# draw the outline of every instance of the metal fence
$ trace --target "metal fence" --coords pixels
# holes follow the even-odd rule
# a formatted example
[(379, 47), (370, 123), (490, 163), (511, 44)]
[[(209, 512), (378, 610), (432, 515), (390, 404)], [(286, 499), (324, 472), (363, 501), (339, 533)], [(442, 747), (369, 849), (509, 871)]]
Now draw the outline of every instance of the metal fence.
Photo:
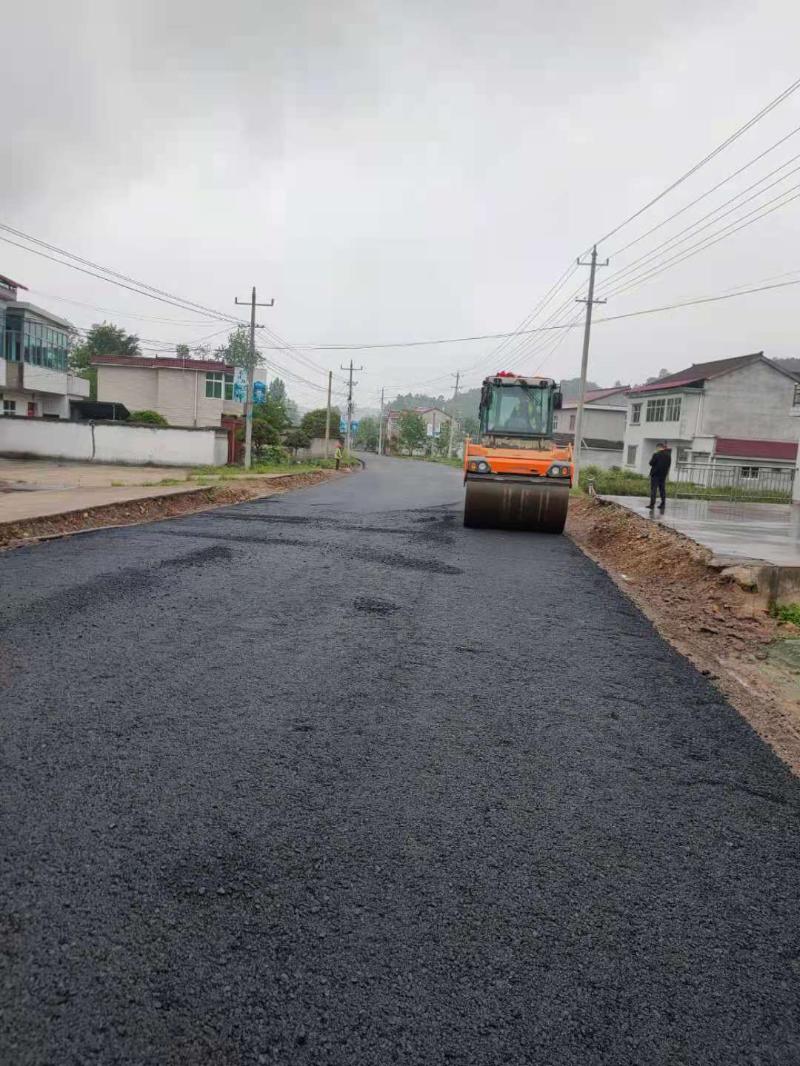
[(673, 494), (680, 497), (698, 496), (703, 498), (742, 499), (781, 502), (791, 502), (795, 469), (778, 468), (754, 461), (735, 465), (701, 464), (678, 464), (671, 477)]

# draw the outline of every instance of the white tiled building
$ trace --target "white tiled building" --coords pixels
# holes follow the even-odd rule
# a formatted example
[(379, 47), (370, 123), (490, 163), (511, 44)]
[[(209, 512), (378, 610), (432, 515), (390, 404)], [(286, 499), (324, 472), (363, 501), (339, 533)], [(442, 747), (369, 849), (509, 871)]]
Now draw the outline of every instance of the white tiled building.
[[(109, 355), (92, 357), (92, 365), (97, 368), (97, 401), (123, 404), (131, 412), (151, 410), (162, 415), (171, 426), (200, 427), (220, 426), (223, 416), (242, 416), (244, 404), (235, 398), (236, 368), (223, 362), (174, 357), (152, 358), (138, 356)], [(265, 373), (257, 370), (255, 380), (265, 383)]]
[(764, 357), (763, 352), (693, 365), (684, 370), (628, 391), (624, 443), (624, 466), (639, 473), (649, 473), (649, 460), (659, 441), (665, 442), (673, 451), (673, 477), (681, 465), (741, 466), (744, 477), (758, 478), (762, 470), (776, 471), (793, 467), (800, 433), (800, 418), (793, 417), (792, 410), (800, 411), (800, 394), (795, 376)]
[(18, 300), (18, 290), (26, 287), (9, 278), (0, 276), (0, 414), (8, 416), (47, 417), (69, 419), (71, 412), (71, 403), (89, 397), (89, 381), (68, 372), (68, 353), (72, 327), (69, 322), (28, 302)]
[[(626, 394), (629, 389), (628, 385), (587, 391), (584, 400), (581, 456), (581, 464), (600, 466), (607, 469), (613, 466), (621, 466), (623, 462), (623, 441), (625, 433), (627, 402)], [(577, 415), (577, 399), (565, 400), (560, 410), (554, 414), (553, 428), (557, 438), (573, 442)]]

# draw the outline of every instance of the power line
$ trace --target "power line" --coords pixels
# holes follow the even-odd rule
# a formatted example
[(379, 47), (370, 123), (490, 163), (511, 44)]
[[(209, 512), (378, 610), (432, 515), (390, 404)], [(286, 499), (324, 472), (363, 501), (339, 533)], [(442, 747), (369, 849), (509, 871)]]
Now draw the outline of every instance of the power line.
[(794, 136), (800, 131), (800, 126), (798, 126), (758, 155), (720, 181), (696, 198), (622, 247), (610, 253), (611, 258), (618, 256), (690, 209), (724, 185), (738, 176)]
[[(181, 306), (185, 309), (219, 319), (224, 319), (242, 325), (246, 324), (236, 317), (185, 299), (124, 274), (105, 267), (5, 224), (0, 222), (0, 228), (23, 240), (74, 261), (72, 263), (57, 259), (53, 260), (71, 268), (79, 270), (112, 284), (118, 284), (128, 289), (130, 282), (140, 294), (145, 295)], [(36, 254), (44, 254), (33, 248), (16, 245)], [(95, 271), (102, 271), (99, 275), (82, 267), (90, 267)], [(0, 239), (13, 244), (8, 238), (0, 237)], [(49, 255), (44, 258), (53, 258)]]
[[(0, 235), (0, 240), (23, 250), (98, 279), (136, 293), (185, 310), (192, 311), (192, 307), (185, 302), (166, 298), (108, 277), (51, 255)], [(214, 312), (204, 311), (205, 317), (228, 322), (235, 325), (243, 325), (240, 320)], [(193, 313), (201, 313), (199, 310)]]
[(596, 243), (601, 244), (644, 213), (694, 174), (740, 137), (781, 103), (800, 88), (800, 77), (750, 119), (731, 134), (725, 140), (657, 195), (603, 236)]
[[(710, 235), (711, 239), (706, 238), (668, 259), (663, 264), (652, 269), (646, 267), (642, 274), (623, 282), (621, 286), (608, 292), (607, 296), (619, 295), (626, 292), (676, 265), (711, 247), (742, 229), (746, 228), (777, 210), (787, 205), (800, 196), (800, 191), (785, 199), (788, 193), (800, 188), (800, 183), (762, 205), (726, 226), (715, 234)], [(763, 209), (769, 207), (768, 211)]]
[[(641, 264), (658, 257), (657, 253), (662, 250), (670, 251), (669, 246), (675, 247), (691, 238), (781, 183), (800, 170), (800, 166), (794, 168), (773, 182), (744, 199), (745, 195), (791, 163), (800, 158), (799, 153), (760, 179), (696, 220), (627, 265), (615, 272), (606, 279), (603, 288), (607, 289), (615, 284), (616, 280), (633, 271)], [(722, 210), (732, 204), (726, 212)]]

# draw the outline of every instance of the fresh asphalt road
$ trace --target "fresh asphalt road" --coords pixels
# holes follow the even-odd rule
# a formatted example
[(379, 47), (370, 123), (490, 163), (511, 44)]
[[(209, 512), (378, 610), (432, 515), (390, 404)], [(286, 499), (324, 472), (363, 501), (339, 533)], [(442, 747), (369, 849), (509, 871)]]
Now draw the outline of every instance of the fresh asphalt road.
[(690, 1064), (799, 1063), (800, 910), (798, 888), (800, 786), (713, 687), (663, 641), (606, 576), (566, 538), (462, 529), (459, 472), (430, 464), (374, 459), (365, 472), (299, 492), (185, 518), (52, 542), (0, 555), (0, 737), (2, 760), (1, 1062), (10, 1066), (317, 1064)]

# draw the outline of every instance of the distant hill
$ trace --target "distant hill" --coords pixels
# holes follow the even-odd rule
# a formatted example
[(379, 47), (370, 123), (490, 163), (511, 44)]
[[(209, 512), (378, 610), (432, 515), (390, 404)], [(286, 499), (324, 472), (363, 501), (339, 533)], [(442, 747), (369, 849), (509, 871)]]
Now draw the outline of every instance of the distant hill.
[(791, 373), (800, 376), (800, 358), (786, 357), (788, 358), (778, 358), (771, 361), (775, 363)]

